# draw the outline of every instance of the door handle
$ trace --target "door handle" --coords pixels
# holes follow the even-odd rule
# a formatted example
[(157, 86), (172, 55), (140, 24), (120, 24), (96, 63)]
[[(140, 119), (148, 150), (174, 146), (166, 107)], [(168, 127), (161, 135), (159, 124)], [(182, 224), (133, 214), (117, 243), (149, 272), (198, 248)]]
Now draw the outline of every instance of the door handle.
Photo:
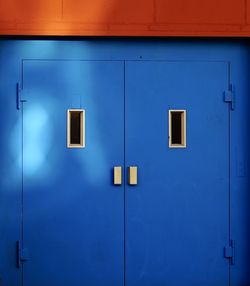
[(114, 168), (114, 172), (113, 181), (114, 185), (121, 185), (122, 183), (122, 167), (120, 166), (115, 166)]
[(138, 180), (137, 179), (137, 171), (138, 167), (136, 166), (130, 166), (129, 169), (129, 185), (137, 185), (138, 181), (137, 183)]

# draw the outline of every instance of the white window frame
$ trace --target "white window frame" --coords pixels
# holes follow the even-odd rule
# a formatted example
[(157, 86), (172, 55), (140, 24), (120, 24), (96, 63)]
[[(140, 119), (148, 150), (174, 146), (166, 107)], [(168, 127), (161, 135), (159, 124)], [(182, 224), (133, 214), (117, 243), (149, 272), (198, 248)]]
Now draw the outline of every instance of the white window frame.
[[(169, 148), (185, 148), (187, 147), (186, 142), (186, 110), (182, 109), (172, 109), (170, 110), (169, 111), (169, 137), (168, 135), (169, 141)], [(181, 114), (181, 134), (182, 140), (181, 144), (173, 144), (172, 141), (172, 113), (174, 113), (175, 112), (180, 112)]]
[[(67, 148), (85, 148), (85, 110), (83, 109), (68, 109), (67, 112)], [(71, 129), (70, 125), (71, 115), (72, 112), (80, 112), (80, 144), (71, 144), (70, 141), (70, 137)]]

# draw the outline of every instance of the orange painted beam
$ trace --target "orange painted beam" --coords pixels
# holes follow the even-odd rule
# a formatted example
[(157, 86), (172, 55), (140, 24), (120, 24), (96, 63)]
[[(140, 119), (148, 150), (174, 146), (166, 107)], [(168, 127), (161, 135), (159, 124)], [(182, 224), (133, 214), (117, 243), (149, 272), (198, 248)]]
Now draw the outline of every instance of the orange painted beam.
[(212, 36), (250, 36), (250, 0), (134, 0), (27, 0), (0, 0), (0, 35), (54, 35), (65, 36), (70, 35), (87, 36), (91, 35), (96, 36)]

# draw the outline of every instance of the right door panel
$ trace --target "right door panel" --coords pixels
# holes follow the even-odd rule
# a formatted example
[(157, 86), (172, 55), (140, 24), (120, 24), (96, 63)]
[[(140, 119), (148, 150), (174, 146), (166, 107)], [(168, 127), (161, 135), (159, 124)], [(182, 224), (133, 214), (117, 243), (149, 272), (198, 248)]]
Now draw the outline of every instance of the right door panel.
[[(228, 89), (228, 67), (226, 63), (218, 62), (172, 62), (152, 61), (144, 62), (126, 62), (125, 106), (126, 166), (138, 166), (138, 185), (127, 185), (125, 198), (126, 212), (126, 269), (126, 286), (133, 286), (161, 286), (165, 285), (172, 286), (188, 285), (197, 286), (218, 286), (229, 285), (229, 260), (224, 258), (224, 248), (229, 242), (229, 160), (230, 146), (229, 137), (230, 133), (229, 106), (223, 99), (223, 92)], [(169, 148), (168, 131), (168, 110), (186, 110), (186, 148)]]

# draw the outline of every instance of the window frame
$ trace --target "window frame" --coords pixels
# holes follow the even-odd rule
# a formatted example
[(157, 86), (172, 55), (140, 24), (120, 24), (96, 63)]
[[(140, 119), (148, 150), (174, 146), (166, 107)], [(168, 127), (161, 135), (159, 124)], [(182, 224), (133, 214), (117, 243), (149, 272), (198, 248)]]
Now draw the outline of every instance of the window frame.
[[(186, 110), (184, 109), (170, 109), (168, 113), (169, 125), (169, 132), (168, 136), (169, 142), (169, 148), (185, 148), (187, 147), (186, 140)], [(181, 138), (182, 140), (181, 144), (173, 144), (172, 141), (172, 113), (176, 113), (174, 112), (180, 112), (181, 114)]]
[[(68, 109), (67, 112), (67, 148), (85, 148), (85, 110), (83, 109)], [(73, 113), (74, 112), (80, 112), (80, 144), (72, 144), (70, 139), (71, 139), (71, 118), (71, 113)]]

